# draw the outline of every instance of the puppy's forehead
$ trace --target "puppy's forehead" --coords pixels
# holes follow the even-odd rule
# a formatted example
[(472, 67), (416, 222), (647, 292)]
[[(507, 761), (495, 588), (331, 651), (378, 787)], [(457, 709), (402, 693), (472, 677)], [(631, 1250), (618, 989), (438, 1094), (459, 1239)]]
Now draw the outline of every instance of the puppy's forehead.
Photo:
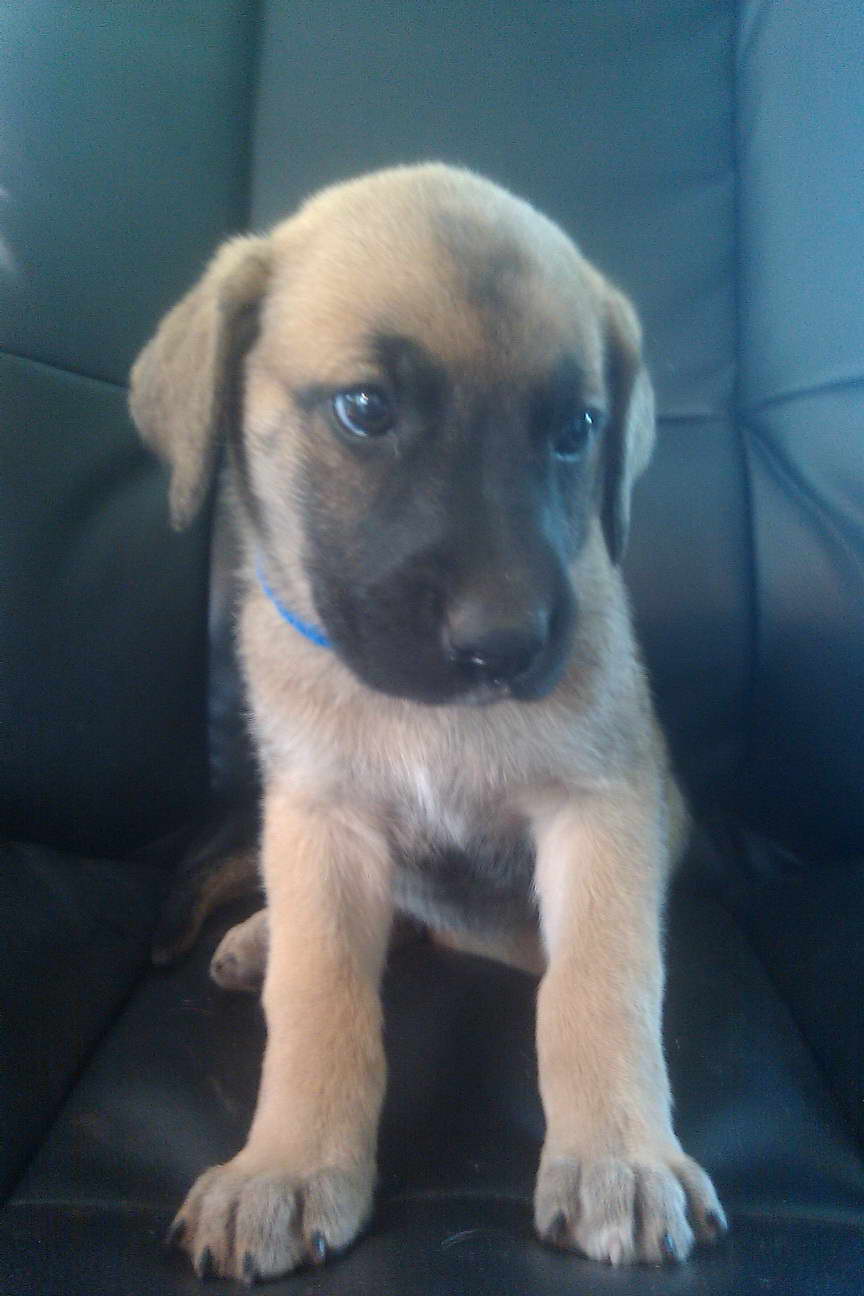
[(275, 266), (261, 338), (270, 360), (294, 381), (351, 382), (370, 364), (369, 340), (388, 335), (413, 340), (449, 371), (500, 376), (508, 373), (541, 374), (561, 355), (574, 355), (588, 375), (601, 369), (603, 344), (600, 317), (600, 279), (563, 232), (529, 206), (488, 182), (444, 168), (386, 173), (326, 192), (274, 232)]

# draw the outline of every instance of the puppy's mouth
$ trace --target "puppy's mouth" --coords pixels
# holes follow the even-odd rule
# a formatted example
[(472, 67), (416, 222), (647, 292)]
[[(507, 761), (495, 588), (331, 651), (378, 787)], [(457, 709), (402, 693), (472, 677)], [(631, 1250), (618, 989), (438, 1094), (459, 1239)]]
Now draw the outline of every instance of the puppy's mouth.
[(535, 685), (526, 685), (518, 680), (509, 681), (493, 679), (466, 686), (465, 691), (453, 700), (461, 705), (483, 707), (510, 699), (522, 702), (538, 700), (551, 691), (553, 684), (539, 688)]
[(457, 701), (460, 705), (483, 707), (515, 697), (513, 690), (516, 686), (516, 682), (503, 679), (488, 679), (480, 677), (476, 683), (470, 681), (465, 683), (463, 691), (452, 701)]

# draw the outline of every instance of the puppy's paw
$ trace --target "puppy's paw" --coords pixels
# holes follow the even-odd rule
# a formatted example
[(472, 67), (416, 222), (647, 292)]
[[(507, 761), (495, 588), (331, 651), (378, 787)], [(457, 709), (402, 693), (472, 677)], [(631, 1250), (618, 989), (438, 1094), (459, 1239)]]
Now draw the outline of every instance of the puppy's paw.
[(269, 940), (269, 933), (266, 908), (231, 928), (221, 940), (210, 963), (210, 976), (222, 989), (257, 993), (261, 989), (266, 968)]
[(234, 1161), (207, 1170), (195, 1183), (169, 1231), (168, 1242), (179, 1245), (187, 1252), (199, 1277), (219, 1276), (236, 1278), (250, 1284), (260, 1279), (275, 1278), (306, 1264), (319, 1265), (351, 1243), (365, 1223), (371, 1211), (373, 1175), (328, 1168), (302, 1179), (285, 1170), (268, 1169), (257, 1172), (239, 1168)]
[(715, 1241), (727, 1231), (726, 1219), (710, 1179), (696, 1163), (684, 1156), (666, 1161), (652, 1158), (627, 1159), (614, 1157), (592, 1160), (544, 1154), (535, 1194), (535, 1225), (541, 1238), (557, 1246), (582, 1251), (587, 1257), (614, 1265), (641, 1262), (655, 1265), (686, 1260), (695, 1241)]

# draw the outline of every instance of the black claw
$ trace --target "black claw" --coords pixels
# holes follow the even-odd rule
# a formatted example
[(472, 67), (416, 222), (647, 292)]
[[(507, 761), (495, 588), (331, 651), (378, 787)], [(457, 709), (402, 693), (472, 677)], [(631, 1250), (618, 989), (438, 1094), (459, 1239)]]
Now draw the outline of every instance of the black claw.
[(184, 1218), (176, 1218), (170, 1226), (165, 1236), (164, 1244), (169, 1247), (179, 1244), (182, 1240), (186, 1231), (186, 1224)]
[(311, 1257), (313, 1264), (320, 1266), (326, 1262), (328, 1254), (328, 1248), (326, 1240), (321, 1232), (315, 1232), (310, 1239)]
[(212, 1253), (209, 1247), (205, 1247), (198, 1259), (195, 1265), (196, 1273), (199, 1279), (204, 1280), (214, 1276), (215, 1273)]
[(715, 1211), (711, 1210), (705, 1215), (705, 1234), (708, 1240), (713, 1242), (725, 1235), (728, 1230), (728, 1225), (723, 1217)]
[(254, 1258), (250, 1252), (246, 1252), (243, 1259), (242, 1270), (243, 1281), (250, 1286), (256, 1282), (258, 1276), (257, 1269)]
[(661, 1237), (660, 1244), (661, 1251), (665, 1260), (671, 1262), (677, 1262), (679, 1258), (677, 1249), (671, 1235), (667, 1232)]
[(562, 1248), (568, 1248), (569, 1242), (567, 1224), (566, 1218), (563, 1212), (559, 1212), (553, 1219), (548, 1229), (547, 1236), (550, 1243), (555, 1246)]

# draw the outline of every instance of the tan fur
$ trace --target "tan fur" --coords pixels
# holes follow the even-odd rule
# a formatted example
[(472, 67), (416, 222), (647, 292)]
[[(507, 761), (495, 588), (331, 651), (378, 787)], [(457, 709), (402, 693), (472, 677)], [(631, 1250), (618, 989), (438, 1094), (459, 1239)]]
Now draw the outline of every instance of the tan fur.
[(222, 854), (215, 869), (206, 855), (203, 861), (194, 856), (188, 869), (178, 869), (154, 942), (152, 957), (157, 967), (173, 963), (192, 948), (208, 915), (216, 908), (247, 895), (255, 884), (257, 874), (258, 848), (246, 848)]
[[(253, 543), (247, 538), (239, 640), (266, 791), (262, 860), (268, 907), (233, 944), (263, 960), (263, 923), (270, 922), (264, 993), (268, 1038), (258, 1105), (247, 1145), (233, 1161), (202, 1176), (177, 1218), (185, 1246), (200, 1269), (243, 1277), (272, 1276), (351, 1241), (371, 1209), (376, 1127), (384, 1085), (378, 985), (394, 904), (447, 933), (444, 942), (543, 971), (538, 1008), (540, 1083), (549, 1128), (537, 1185), (536, 1220), (541, 1236), (611, 1262), (684, 1258), (694, 1241), (686, 1210), (702, 1238), (721, 1231), (723, 1217), (709, 1180), (682, 1152), (673, 1132), (660, 1033), (662, 990), (659, 914), (666, 877), (683, 833), (683, 804), (669, 777), (613, 552), (596, 516), (571, 573), (581, 606), (570, 666), (553, 692), (540, 702), (427, 707), (369, 690), (338, 659), (287, 629), (255, 578)], [(603, 396), (607, 339), (614, 349), (612, 401), (619, 438), (604, 485), (615, 534), (626, 534), (630, 489), (650, 456), (654, 433), (652, 391), (640, 359), (640, 331), (631, 307), (584, 259), (559, 229), (532, 208), (472, 174), (434, 165), (386, 172), (325, 191), (265, 238), (228, 244), (195, 290), (169, 316), (133, 371), (132, 409), (145, 437), (173, 464), (173, 515), (185, 521), (203, 494), (212, 463), (233, 322), (258, 294), (261, 326), (245, 362), (244, 443), (249, 480), (274, 538), (267, 575), (296, 613), (316, 619), (297, 496), (299, 466), (314, 461), (327, 493), (318, 502), (337, 521), (358, 507), (359, 480), (326, 435), (305, 433), (289, 394), (305, 383), (352, 384), (374, 379), (359, 342), (383, 317), (394, 330), (417, 338), (451, 373), (538, 374), (558, 346), (577, 349), (588, 395)], [(411, 850), (442, 836), (456, 845), (521, 823), (529, 826), (537, 851), (535, 889), (544, 951), (522, 923), (503, 931), (494, 914), (456, 929), (417, 882), (393, 867), (392, 848)], [(460, 271), (486, 254), (519, 282), (520, 309), (501, 313)]]
[(434, 934), (434, 939), (441, 947), (493, 960), (535, 976), (541, 976), (547, 963), (536, 925), (491, 935), (475, 932), (438, 930)]
[(269, 927), (266, 907), (231, 928), (221, 940), (211, 960), (210, 975), (225, 990), (260, 991), (263, 982), (269, 948)]

